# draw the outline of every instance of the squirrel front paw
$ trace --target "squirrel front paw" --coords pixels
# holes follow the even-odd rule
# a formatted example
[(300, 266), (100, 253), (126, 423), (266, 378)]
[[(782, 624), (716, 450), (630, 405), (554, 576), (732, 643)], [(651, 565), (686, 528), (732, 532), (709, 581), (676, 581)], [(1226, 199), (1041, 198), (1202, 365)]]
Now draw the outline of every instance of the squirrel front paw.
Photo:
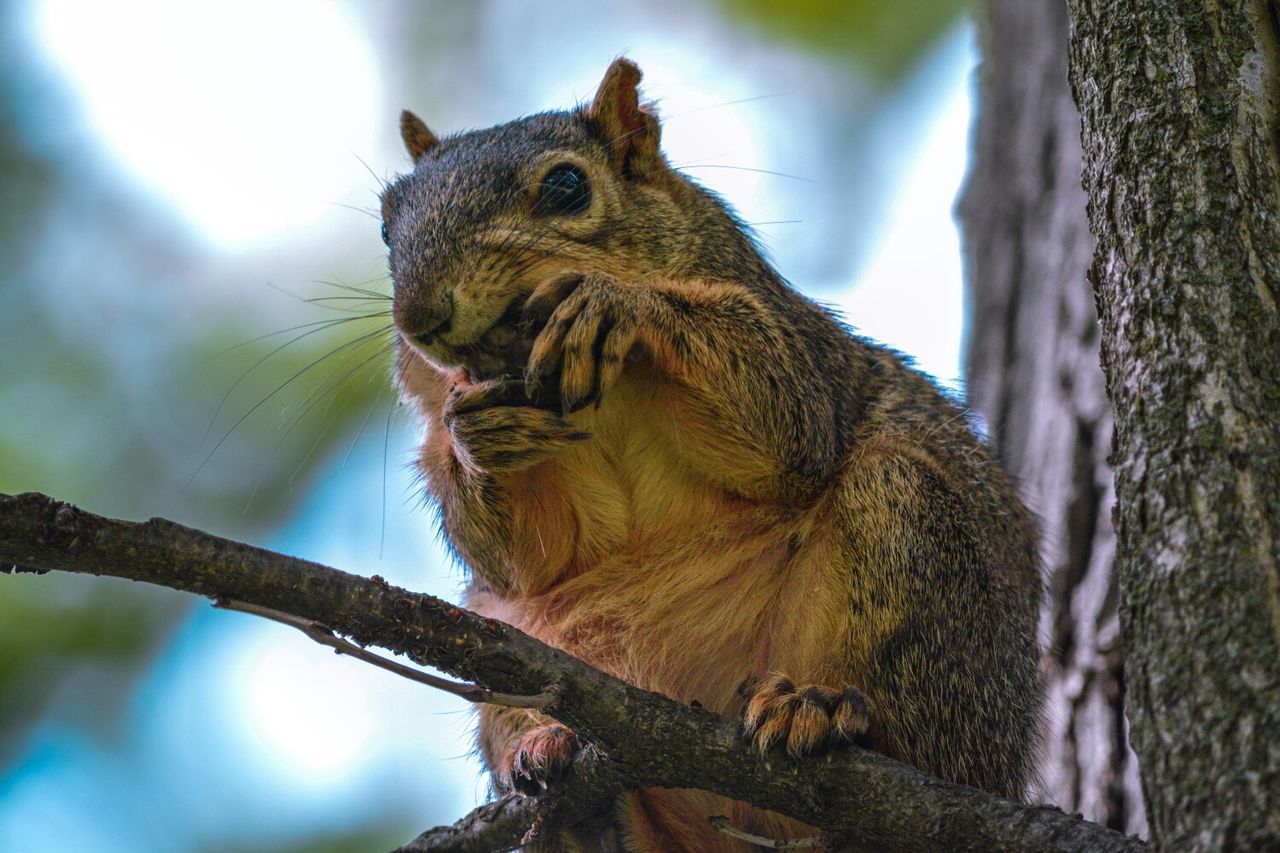
[(443, 421), (450, 434), (459, 460), (477, 469), (490, 472), (516, 471), (530, 466), (577, 442), (590, 438), (591, 434), (580, 430), (552, 411), (537, 407), (526, 394), (523, 381), (497, 378), (450, 392), (444, 404)]
[(560, 724), (553, 723), (543, 725), (526, 732), (517, 739), (514, 747), (495, 769), (494, 777), (500, 787), (527, 795), (533, 795), (547, 789), (562, 777), (571, 764), (580, 747), (577, 736), (568, 728)]
[(604, 392), (617, 382), (638, 341), (639, 325), (633, 303), (624, 296), (625, 288), (607, 276), (589, 274), (561, 276), (538, 285), (525, 303), (523, 324), (529, 332), (544, 323), (534, 343), (526, 372), (526, 392), (532, 397), (559, 372), (559, 390), (563, 413), (568, 414), (600, 401)]
[(742, 713), (743, 733), (762, 753), (782, 744), (793, 758), (818, 753), (833, 745), (854, 743), (867, 730), (871, 712), (870, 702), (861, 691), (851, 687), (838, 690), (822, 685), (797, 685), (780, 673), (770, 673), (765, 679), (747, 689), (747, 700)]

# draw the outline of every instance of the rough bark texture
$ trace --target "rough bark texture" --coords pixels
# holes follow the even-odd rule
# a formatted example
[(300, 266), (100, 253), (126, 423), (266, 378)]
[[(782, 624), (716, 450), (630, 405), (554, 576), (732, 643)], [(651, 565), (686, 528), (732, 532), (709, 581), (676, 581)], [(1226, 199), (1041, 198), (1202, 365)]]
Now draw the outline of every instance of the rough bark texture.
[(1091, 274), (1102, 329), (1107, 391), (1116, 414), (1117, 545), (1129, 710), (1153, 840), (1166, 849), (1280, 849), (1280, 317), (1280, 138), (1277, 3), (1263, 0), (1071, 0), (1071, 84), (1083, 118), (1084, 180), (1097, 247)]
[(551, 791), (534, 798), (513, 793), (479, 807), (452, 825), (432, 828), (398, 849), (393, 853), (494, 853), (517, 848), (535, 841), (553, 839), (559, 827), (576, 825), (605, 811), (624, 786), (617, 767), (602, 759), (594, 749), (589, 748), (581, 751), (575, 759), (573, 770)]
[[(104, 574), (156, 583), (208, 596), (235, 599), (319, 622), (361, 643), (379, 645), (500, 692), (530, 695), (557, 684), (562, 701), (544, 711), (584, 737), (610, 766), (587, 762), (607, 787), (622, 778), (630, 786), (701, 788), (780, 812), (820, 827), (837, 850), (851, 843), (879, 850), (1142, 850), (1142, 843), (1050, 808), (1024, 805), (931, 777), (881, 755), (858, 748), (794, 762), (779, 753), (763, 757), (740, 738), (738, 726), (707, 711), (629, 686), (500, 622), (478, 616), (437, 599), (291, 557), (223, 539), (160, 519), (137, 524), (102, 518), (41, 495), (0, 496), (0, 566)], [(410, 844), (409, 849), (466, 850), (465, 839), (437, 836)]]
[(1047, 592), (1041, 625), (1049, 687), (1039, 797), (1119, 830), (1144, 835), (1146, 828), (1135, 757), (1128, 745), (1124, 715), (1117, 582), (1113, 576), (1112, 475), (1106, 461), (1113, 426), (1098, 357), (1099, 328), (1086, 272), (1094, 249), (1081, 182), (1080, 121), (1067, 82), (1068, 15), (1062, 3), (992, 0), (985, 10), (977, 119), (974, 130), (972, 166), (958, 210), (963, 234), (969, 314), (966, 361), (969, 404), (984, 417), (999, 456), (1042, 523)]

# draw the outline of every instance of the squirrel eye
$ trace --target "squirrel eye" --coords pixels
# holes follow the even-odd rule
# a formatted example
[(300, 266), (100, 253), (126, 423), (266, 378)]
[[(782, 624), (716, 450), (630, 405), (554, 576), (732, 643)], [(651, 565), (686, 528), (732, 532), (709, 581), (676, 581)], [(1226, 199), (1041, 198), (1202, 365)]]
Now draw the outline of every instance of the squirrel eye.
[(389, 237), (389, 233), (387, 225), (385, 221), (381, 225), (381, 237), (384, 243), (388, 246), (390, 242)]
[(583, 213), (590, 205), (592, 196), (588, 178), (583, 170), (573, 164), (565, 163), (554, 166), (543, 179), (541, 185), (541, 193), (534, 207), (534, 212), (538, 214), (577, 215)]

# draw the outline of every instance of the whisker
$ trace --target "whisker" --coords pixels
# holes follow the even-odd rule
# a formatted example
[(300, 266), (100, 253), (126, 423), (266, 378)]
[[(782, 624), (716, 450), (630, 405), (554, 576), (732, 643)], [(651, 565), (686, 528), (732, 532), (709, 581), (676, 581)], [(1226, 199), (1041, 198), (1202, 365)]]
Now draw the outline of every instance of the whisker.
[(305, 297), (283, 288), (271, 282), (266, 282), (266, 286), (290, 298), (305, 304), (314, 304), (329, 299), (345, 298), (350, 299), (362, 298), (368, 301), (389, 302), (393, 300), (393, 296), (375, 291), (365, 290), (327, 281), (320, 281), (314, 283), (341, 288), (352, 294), (346, 297)]
[(345, 343), (314, 360), (296, 372), (269, 394), (253, 406), (228, 429), (204, 458), (184, 486), (184, 492), (193, 483), (195, 479), (233, 432), (261, 407), (303, 375), (324, 361), (379, 334), (385, 334), (392, 328), (388, 326), (366, 334)]
[(385, 316), (389, 316), (390, 312), (379, 312), (373, 314), (331, 319), (304, 324), (279, 332), (273, 332), (234, 346), (224, 351), (224, 353), (282, 334), (311, 326), (316, 326), (278, 346), (260, 358), (246, 370), (241, 375), (227, 390), (221, 398), (197, 448), (197, 453), (202, 449), (227, 401), (235, 390), (252, 373), (266, 361), (288, 347), (312, 335), (332, 328), (340, 324)]
[[(372, 362), (388, 353), (391, 349), (390, 345), (385, 345), (348, 370), (334, 383), (325, 387), (337, 370), (331, 372), (303, 403), (290, 424), (278, 441), (272, 453), (272, 458), (283, 443), (313, 409), (328, 397), (326, 412), (331, 411), (333, 404), (340, 398), (338, 392), (362, 370)], [(292, 486), (294, 481), (323, 439), (332, 428), (335, 419), (331, 418), (327, 424), (289, 477), (287, 483)], [(365, 345), (371, 342), (366, 340)]]
[[(386, 391), (388, 386), (384, 382), (379, 389), (354, 435), (343, 458), (342, 467), (346, 466), (378, 402)], [(391, 352), (391, 346), (383, 347), (380, 354)]]
[[(375, 300), (368, 297), (350, 296), (336, 296), (332, 297), (315, 297), (304, 300), (307, 304), (315, 305), (329, 311), (350, 314), (359, 314), (375, 307), (380, 307), (392, 301), (389, 297), (384, 300)], [(394, 313), (389, 308), (381, 311), (375, 312), (376, 316), (390, 317)], [(334, 305), (330, 302), (349, 301), (355, 303), (351, 305)]]
[[(548, 223), (535, 230), (523, 241), (519, 247), (513, 251), (509, 251), (503, 264), (495, 273), (493, 277), (501, 279), (508, 276), (510, 269), (538, 244), (550, 229), (552, 224)], [(511, 247), (506, 247), (505, 252)], [(519, 276), (510, 276), (514, 278)]]
[(696, 163), (682, 165), (677, 168), (684, 169), (723, 169), (752, 172), (794, 180), (809, 183), (818, 183), (815, 179), (769, 170), (740, 166), (721, 164)]
[(666, 121), (710, 110), (781, 97), (785, 93), (777, 92), (720, 102), (693, 108), (677, 113), (663, 115), (661, 120)]
[(379, 176), (362, 157), (354, 151), (349, 150), (350, 154), (357, 159), (374, 180), (378, 183), (382, 190), (385, 191), (389, 185), (385, 178)]
[[(362, 369), (389, 351), (389, 346), (384, 346), (346, 372), (337, 382), (329, 384), (330, 380), (346, 365), (339, 365), (323, 378), (299, 406), (297, 413), (289, 417), (286, 428), (273, 447), (267, 462), (274, 460), (280, 449), (291, 434), (320, 402), (328, 398), (327, 410), (339, 399), (338, 392)], [(292, 487), (296, 478), (333, 426), (335, 419), (331, 417), (287, 480), (287, 486)], [(261, 489), (262, 480), (260, 477), (242, 512), (247, 513)], [(372, 343), (371, 339), (362, 342), (358, 350)]]
[(331, 202), (331, 206), (342, 208), (366, 215), (378, 221), (382, 218), (380, 213), (371, 209), (339, 202)]
[[(327, 280), (321, 279), (314, 283), (331, 287), (355, 294), (361, 294), (371, 298), (384, 299), (392, 298), (386, 294), (376, 291), (347, 284), (334, 280)], [(377, 280), (377, 278), (368, 280), (369, 282)]]
[[(362, 360), (354, 367), (348, 369), (349, 360), (336, 365), (324, 377), (320, 379), (304, 399), (298, 403), (296, 412), (288, 416), (285, 423), (286, 429), (283, 438), (287, 436), (316, 405), (338, 389), (372, 358), (378, 356), (388, 348), (386, 344), (369, 358)], [(364, 349), (378, 340), (372, 337), (363, 341), (347, 355), (352, 358), (360, 358)], [(347, 368), (336, 382), (330, 382), (343, 369)], [(334, 400), (330, 399), (328, 405), (330, 409)], [(289, 482), (292, 484), (292, 476)]]
[(393, 416), (398, 412), (399, 408), (397, 401), (393, 399), (388, 409), (388, 413), (384, 430), (384, 444), (382, 478), (381, 511), (381, 522), (379, 552), (379, 561), (383, 558), (386, 531), (387, 491), (387, 468), (389, 449), (389, 439), (392, 427)]
[[(302, 329), (318, 326), (327, 328), (344, 323), (390, 315), (391, 312), (386, 311), (358, 316), (335, 318), (329, 318), (296, 325), (288, 328), (272, 332), (235, 344), (209, 356), (199, 363), (203, 364), (242, 348), (267, 339)], [(318, 329), (314, 331), (321, 331), (324, 329)], [(299, 340), (302, 336), (293, 340)]]
[[(782, 96), (783, 93), (772, 93), (746, 98), (711, 104), (693, 108), (679, 113), (663, 116), (661, 121), (666, 121), (711, 109)], [(609, 140), (606, 145), (611, 147), (616, 143), (644, 130), (644, 124), (616, 136)]]
[(336, 296), (313, 297), (307, 297), (303, 301), (309, 304), (317, 304), (334, 301), (383, 302), (388, 302), (393, 301), (393, 297), (386, 295), (380, 296), (376, 298), (367, 296), (355, 295), (347, 295), (343, 296), (335, 295)]
[(538, 266), (553, 258), (556, 252), (564, 246), (572, 242), (572, 238), (564, 238), (558, 242), (542, 248), (535, 256), (527, 260), (513, 271), (510, 277), (514, 279), (522, 278)]

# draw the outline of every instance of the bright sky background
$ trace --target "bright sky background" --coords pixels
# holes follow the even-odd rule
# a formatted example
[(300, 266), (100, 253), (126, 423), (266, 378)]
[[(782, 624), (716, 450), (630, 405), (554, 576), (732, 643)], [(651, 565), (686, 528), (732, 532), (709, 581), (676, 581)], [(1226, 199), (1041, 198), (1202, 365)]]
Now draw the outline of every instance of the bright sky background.
[[(368, 204), (371, 178), (359, 159), (373, 160), (388, 128), (370, 43), (342, 2), (230, 0), (202, 7), (157, 0), (97, 3), (48, 0), (36, 7), (35, 29), (48, 55), (73, 87), (108, 156), (220, 251), (243, 252), (314, 222), (340, 203)], [(188, 750), (186, 764), (164, 768), (221, 791), (235, 791), (238, 779), (256, 779), (237, 806), (249, 824), (255, 810), (327, 810), (337, 827), (356, 819), (376, 795), (426, 803), (446, 795), (455, 814), (487, 798), (474, 758), (466, 756), (470, 719), (459, 702), (320, 649), (292, 629), (200, 608), (159, 661), (133, 706), (134, 730), (145, 733), (147, 749)], [(915, 356), (920, 367), (950, 384), (958, 380), (962, 309), (960, 254), (950, 209), (963, 175), (969, 119), (969, 77), (975, 58), (968, 29), (941, 45), (928, 82), (940, 107), (928, 122), (887, 214), (878, 246), (865, 261), (858, 281), (802, 282), (864, 333)], [(434, 537), (434, 521), (408, 499), (407, 445), (390, 448), (390, 485), (384, 489), (381, 435), (328, 473), (273, 547), (455, 599), (459, 579)], [(769, 169), (815, 180), (771, 142), (768, 97), (725, 67), (708, 90), (696, 51), (642, 41), (630, 50), (647, 67), (646, 90), (661, 98), (666, 149), (673, 163)], [(66, 849), (136, 851), (146, 842), (124, 830), (114, 840), (99, 833), (101, 816), (63, 807), (59, 790), (85, 789), (113, 758), (58, 745), (59, 732), (43, 732), (44, 772), (30, 774), (0, 803), (0, 850), (48, 850), (48, 827), (56, 824)], [(795, 180), (731, 167), (693, 172), (754, 221), (778, 219)], [(136, 792), (119, 791), (109, 808), (122, 828), (142, 819), (151, 807), (141, 794), (166, 787), (165, 779), (139, 776)], [(540, 94), (530, 111), (589, 95), (600, 73), (595, 67)], [(801, 223), (761, 226), (768, 244), (785, 244)], [(172, 828), (194, 843), (223, 829), (212, 825)], [(202, 744), (199, 731), (229, 730), (228, 740)], [(295, 55), (279, 47), (301, 42), (313, 50)], [(159, 28), (180, 37), (151, 38)]]
[[(914, 357), (917, 366), (954, 390), (959, 388), (963, 309), (962, 271), (959, 239), (951, 211), (964, 174), (966, 149), (956, 142), (967, 137), (970, 119), (968, 74), (956, 74), (937, 114), (926, 131), (904, 182), (895, 194), (883, 237), (856, 285), (843, 289), (834, 300), (849, 322), (863, 333)], [(971, 67), (974, 60), (971, 50), (965, 50), (963, 68)]]
[[(371, 178), (353, 153), (372, 152), (379, 106), (377, 81), (370, 46), (343, 4), (313, 0), (225, 0), (207, 4), (151, 0), (92, 2), (46, 0), (37, 7), (36, 26), (51, 56), (77, 88), (88, 116), (110, 151), (141, 184), (170, 200), (175, 208), (214, 241), (229, 248), (251, 244), (314, 220), (332, 204), (365, 194)], [(282, 51), (283, 44), (307, 43), (307, 52)]]

